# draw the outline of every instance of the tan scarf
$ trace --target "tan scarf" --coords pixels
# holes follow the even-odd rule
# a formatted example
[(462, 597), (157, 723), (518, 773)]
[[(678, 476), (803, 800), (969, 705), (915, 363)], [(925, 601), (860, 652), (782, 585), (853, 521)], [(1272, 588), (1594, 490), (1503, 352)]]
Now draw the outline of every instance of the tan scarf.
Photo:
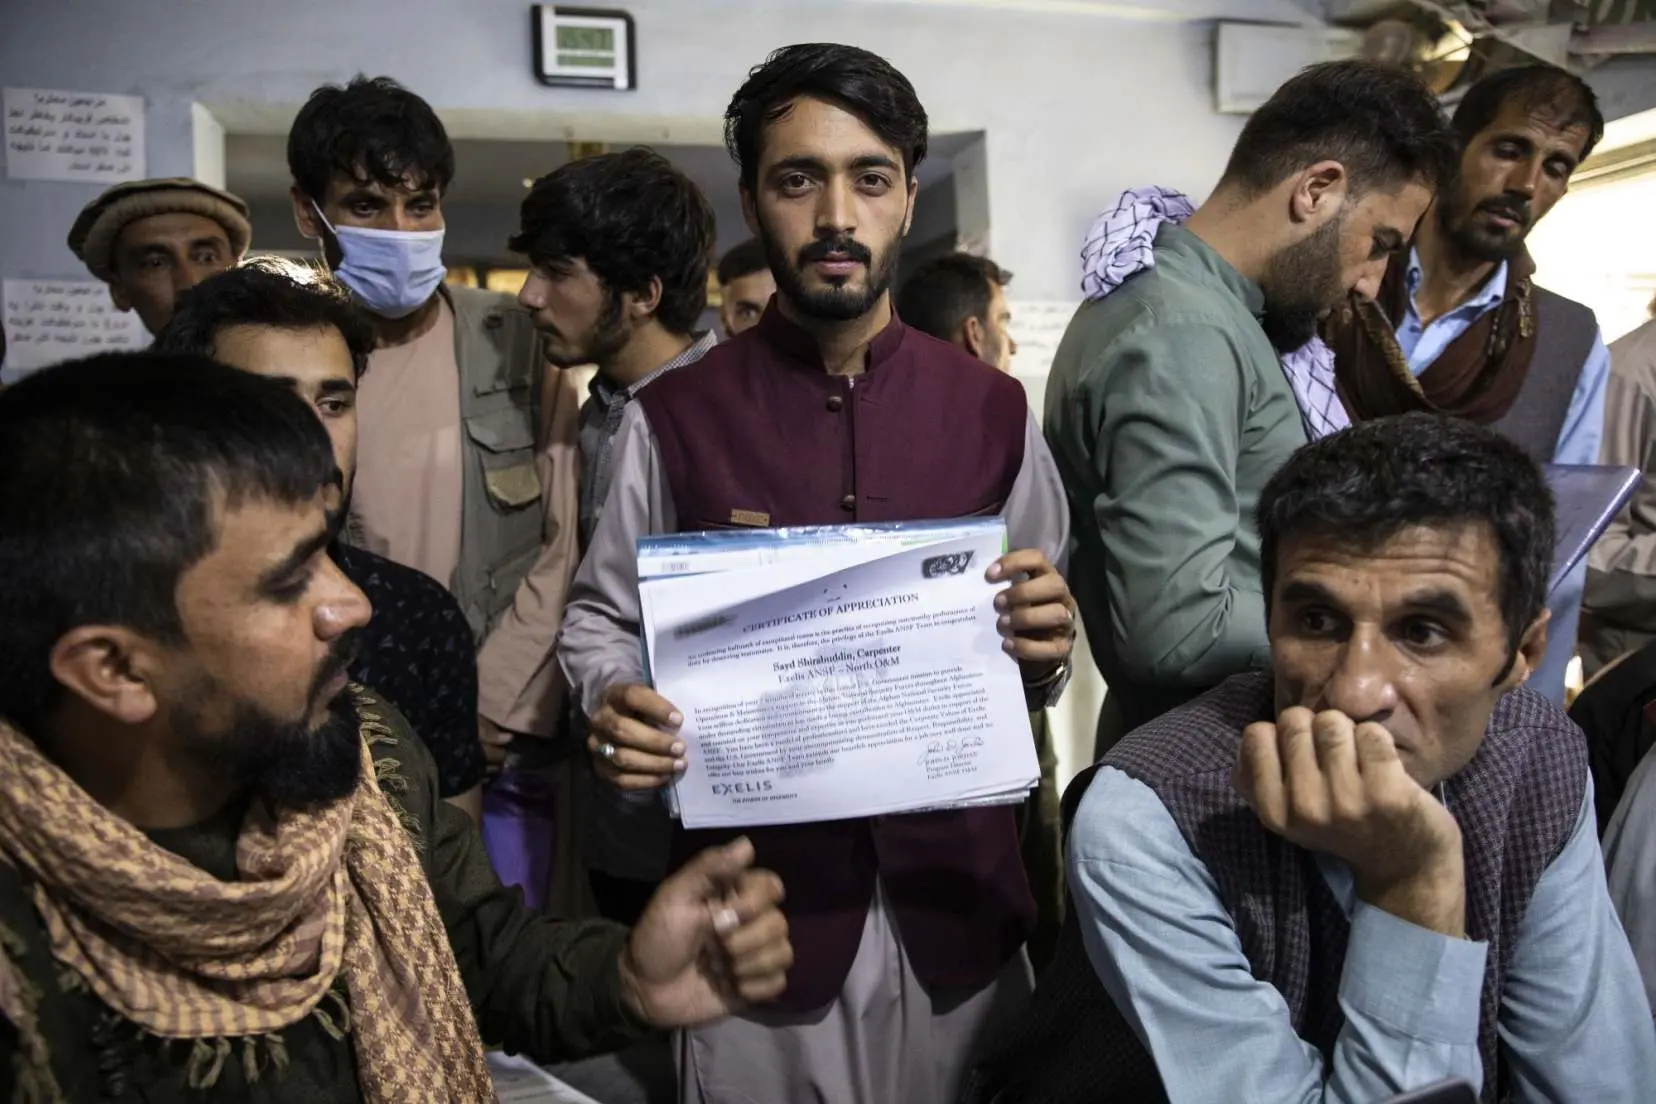
[(1401, 250), (1390, 262), (1376, 300), (1357, 300), (1335, 312), (1324, 325), (1323, 337), (1335, 352), (1336, 392), (1353, 422), (1419, 410), (1441, 413), (1487, 425), (1497, 421), (1509, 410), (1523, 386), (1534, 350), (1536, 327), (1531, 278), (1535, 267), (1526, 251), (1509, 261), (1505, 291), (1500, 304), (1480, 317), (1448, 345), (1425, 371), (1416, 378), (1394, 335), (1407, 310), (1409, 250)]
[[(373, 697), (353, 688), (363, 739), (363, 779), (352, 796), (321, 810), (271, 815), (256, 807), (245, 820), (236, 848), (240, 881), (224, 883), (153, 843), (142, 832), (102, 807), (20, 733), (0, 723), (0, 858), (17, 866), (31, 889), (56, 959), (120, 1017), (161, 1038), (205, 1041), (222, 1064), (234, 1038), (250, 1045), (314, 1013), (339, 979), (348, 995), (351, 1029), (363, 1096), (372, 1103), (401, 1104), (495, 1099), (474, 1018), (441, 920), (414, 846), (376, 778), (368, 743), (391, 737)], [(34, 1030), (26, 980), (0, 955), (0, 1008), (26, 1037)], [(25, 1038), (26, 1055), (44, 1045)], [(36, 1095), (55, 1098), (55, 1084)]]

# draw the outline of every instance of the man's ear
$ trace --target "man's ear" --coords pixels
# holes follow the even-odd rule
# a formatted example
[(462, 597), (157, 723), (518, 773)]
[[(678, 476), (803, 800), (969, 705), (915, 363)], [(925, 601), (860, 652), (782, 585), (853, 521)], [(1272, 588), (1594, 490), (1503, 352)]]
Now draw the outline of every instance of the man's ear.
[(651, 276), (648, 285), (642, 293), (629, 292), (625, 294), (626, 308), (636, 321), (641, 321), (655, 314), (661, 302), (663, 287), (662, 282), (658, 276)]
[(739, 185), (739, 193), (744, 221), (751, 235), (755, 237), (760, 236), (760, 226), (757, 214), (755, 199), (746, 182)]
[(1515, 688), (1526, 681), (1541, 665), (1546, 655), (1551, 614), (1549, 609), (1543, 608), (1540, 614), (1531, 624), (1520, 639), (1515, 660), (1506, 677), (1497, 688), (1504, 692)]
[(900, 236), (906, 238), (911, 228), (914, 215), (916, 199), (919, 185), (917, 178), (911, 178), (908, 184), (907, 207), (905, 217)]
[(58, 639), (49, 656), (49, 668), (54, 678), (69, 691), (97, 710), (128, 726), (142, 724), (153, 718), (159, 706), (153, 682), (161, 666), (158, 648), (150, 639), (121, 626), (93, 625), (75, 627)]
[(985, 346), (985, 330), (984, 323), (978, 318), (974, 316), (968, 316), (961, 327), (960, 342), (964, 349), (975, 358), (982, 359)]
[(312, 201), (296, 184), (289, 189), (296, 226), (301, 236), (310, 240), (321, 240), (324, 236), (324, 227)]
[(132, 310), (132, 305), (119, 280), (107, 284), (112, 303), (119, 311), (127, 312)]
[(1304, 169), (1293, 178), (1293, 186), (1290, 195), (1290, 217), (1295, 223), (1321, 222), (1332, 216), (1344, 202), (1349, 184), (1349, 178), (1342, 163), (1334, 160), (1323, 160)]

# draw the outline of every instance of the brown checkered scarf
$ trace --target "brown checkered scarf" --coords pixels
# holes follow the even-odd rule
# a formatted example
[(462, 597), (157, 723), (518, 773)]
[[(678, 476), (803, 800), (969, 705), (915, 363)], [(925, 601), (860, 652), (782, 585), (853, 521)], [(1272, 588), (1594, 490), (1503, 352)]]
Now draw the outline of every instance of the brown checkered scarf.
[[(439, 915), (414, 846), (377, 779), (368, 743), (390, 736), (372, 696), (356, 691), (355, 700), (364, 738), (362, 782), (349, 798), (317, 811), (271, 814), (256, 804), (243, 824), (237, 847), (238, 882), (222, 882), (162, 848), (95, 801), (24, 736), (0, 723), (0, 858), (16, 865), (30, 886), (56, 960), (114, 1012), (159, 1038), (197, 1041), (214, 1077), (236, 1041), (248, 1048), (313, 1013), (342, 980), (363, 1096), (372, 1103), (411, 1104), (495, 1099), (475, 1022)], [(0, 1009), (25, 1036), (24, 1052), (45, 1052), (35, 1035), (27, 984), (0, 955)], [(34, 1094), (50, 1100), (58, 1094), (50, 1083)]]
[(1400, 250), (1391, 260), (1375, 301), (1357, 298), (1325, 319), (1322, 336), (1335, 353), (1336, 392), (1353, 423), (1418, 410), (1441, 413), (1487, 425), (1497, 421), (1508, 412), (1523, 387), (1534, 351), (1537, 333), (1532, 278), (1535, 266), (1526, 250), (1509, 261), (1505, 292), (1498, 307), (1483, 314), (1454, 339), (1417, 378), (1395, 337), (1409, 304), (1408, 270), (1411, 263), (1409, 250)]

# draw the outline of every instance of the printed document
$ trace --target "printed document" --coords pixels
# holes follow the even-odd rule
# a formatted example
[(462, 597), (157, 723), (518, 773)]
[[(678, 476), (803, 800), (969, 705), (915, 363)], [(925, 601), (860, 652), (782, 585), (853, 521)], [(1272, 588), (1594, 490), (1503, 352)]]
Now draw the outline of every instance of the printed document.
[(1022, 800), (1039, 776), (1017, 662), (1003, 650), (993, 600), (1006, 584), (987, 582), (984, 572), (1005, 549), (1004, 524), (994, 519), (928, 527), (831, 527), (703, 542), (698, 550), (682, 541), (671, 556), (641, 544), (641, 606), (647, 663), (654, 687), (683, 713), (688, 767), (673, 788), (673, 805), (687, 828), (810, 822)]

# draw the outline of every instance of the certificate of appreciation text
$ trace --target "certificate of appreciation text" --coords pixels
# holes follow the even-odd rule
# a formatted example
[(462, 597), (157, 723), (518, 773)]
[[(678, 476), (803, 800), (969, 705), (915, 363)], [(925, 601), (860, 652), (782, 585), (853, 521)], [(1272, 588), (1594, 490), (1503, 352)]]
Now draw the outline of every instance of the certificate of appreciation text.
[(908, 546), (876, 542), (850, 550), (839, 544), (822, 556), (792, 555), (765, 566), (648, 580), (640, 586), (645, 642), (653, 685), (683, 713), (688, 768), (675, 784), (676, 807), (687, 828), (822, 821), (1022, 798), (1039, 776), (1018, 667), (1003, 648), (993, 601), (1004, 585), (987, 582), (985, 572), (1004, 546), (1004, 529), (997, 522), (945, 540)]

